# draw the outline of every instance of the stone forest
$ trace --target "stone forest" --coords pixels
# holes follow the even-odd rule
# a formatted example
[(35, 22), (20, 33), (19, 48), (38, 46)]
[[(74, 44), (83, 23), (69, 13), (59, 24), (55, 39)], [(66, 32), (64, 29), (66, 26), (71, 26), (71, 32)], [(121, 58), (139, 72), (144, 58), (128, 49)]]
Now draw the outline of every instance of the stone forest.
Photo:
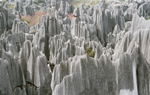
[(0, 95), (150, 95), (150, 0), (0, 0)]

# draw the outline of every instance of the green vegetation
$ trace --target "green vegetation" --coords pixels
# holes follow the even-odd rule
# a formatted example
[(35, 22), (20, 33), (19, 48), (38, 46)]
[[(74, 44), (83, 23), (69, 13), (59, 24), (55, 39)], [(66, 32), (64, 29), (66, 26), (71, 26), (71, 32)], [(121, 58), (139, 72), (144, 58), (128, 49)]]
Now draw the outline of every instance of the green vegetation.
[(92, 49), (92, 47), (87, 47), (87, 53), (89, 57), (93, 57), (94, 59), (95, 53)]
[(23, 17), (20, 18), (22, 19), (20, 20), (25, 21), (29, 24), (32, 22), (30, 20)]
[(12, 4), (7, 8), (12, 9), (14, 9), (15, 5), (16, 4)]
[(33, 3), (38, 5), (38, 3), (39, 2), (35, 1)]
[[(86, 5), (95, 5), (99, 4), (100, 0), (72, 0), (71, 3), (72, 5), (77, 6), (81, 4), (82, 3), (84, 3)], [(110, 1), (104, 0), (108, 3), (110, 3), (112, 1), (114, 0), (108, 0)], [(121, 4), (122, 3), (126, 0), (120, 0)]]
[(2, 2), (3, 6), (7, 1), (8, 0), (3, 0)]
[(34, 28), (34, 32), (36, 32), (36, 28)]
[(38, 5), (42, 6), (46, 4), (44, 3), (39, 3)]
[(81, 4), (82, 3), (83, 3), (87, 5), (95, 5), (99, 3), (101, 1), (99, 0), (72, 0), (71, 3), (72, 4), (75, 6), (77, 6)]
[(45, 4), (44, 0), (33, 0), (33, 3), (38, 5), (43, 6)]
[(150, 16), (147, 16), (147, 20), (150, 20)]
[(91, 47), (87, 47), (87, 53), (89, 53), (93, 50), (92, 49)]
[(36, 2), (32, 2), (35, 4), (41, 6), (45, 5), (45, 3), (39, 3), (35, 1)]

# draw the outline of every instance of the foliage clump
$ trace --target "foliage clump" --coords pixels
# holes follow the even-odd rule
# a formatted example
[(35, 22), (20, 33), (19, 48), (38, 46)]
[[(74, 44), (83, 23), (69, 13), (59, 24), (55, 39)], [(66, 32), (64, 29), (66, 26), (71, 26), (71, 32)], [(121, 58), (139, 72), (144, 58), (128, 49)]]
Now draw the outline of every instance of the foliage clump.
[(78, 6), (82, 3), (86, 5), (94, 5), (99, 4), (100, 0), (71, 0), (71, 4), (75, 6)]
[(45, 4), (44, 0), (34, 0), (33, 3), (37, 5), (43, 6)]
[(3, 0), (2, 2), (4, 5), (7, 1), (8, 0)]
[(16, 4), (12, 4), (7, 8), (12, 9), (14, 9), (15, 5)]
[(89, 57), (93, 57), (94, 59), (95, 53), (92, 49), (92, 47), (87, 47), (87, 53)]
[(150, 20), (150, 16), (147, 16), (147, 20)]
[(29, 24), (31, 23), (30, 19), (23, 17), (20, 18), (22, 19), (20, 20), (25, 21)]

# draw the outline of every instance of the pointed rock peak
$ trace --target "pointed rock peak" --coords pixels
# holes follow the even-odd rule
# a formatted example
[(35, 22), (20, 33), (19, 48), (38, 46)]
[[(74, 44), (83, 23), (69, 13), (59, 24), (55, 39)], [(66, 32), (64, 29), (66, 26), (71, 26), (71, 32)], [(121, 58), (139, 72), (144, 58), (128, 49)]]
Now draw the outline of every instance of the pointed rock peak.
[(117, 24), (114, 29), (113, 32), (113, 34), (117, 34), (121, 31), (119, 25)]
[(145, 18), (144, 17), (140, 17), (138, 14), (134, 14), (133, 17), (131, 25), (131, 30), (133, 33), (138, 31), (142, 29), (149, 29), (150, 21), (149, 20), (145, 20)]
[(73, 14), (73, 16), (78, 17), (80, 16), (79, 9), (80, 8), (75, 8)]

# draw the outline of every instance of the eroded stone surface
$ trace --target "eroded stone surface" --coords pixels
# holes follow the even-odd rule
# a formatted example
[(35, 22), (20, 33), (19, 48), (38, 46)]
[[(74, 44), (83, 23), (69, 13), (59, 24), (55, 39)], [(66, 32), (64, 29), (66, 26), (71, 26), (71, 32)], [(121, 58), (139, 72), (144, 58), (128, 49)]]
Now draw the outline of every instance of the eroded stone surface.
[[(149, 48), (150, 42), (149, 44), (150, 21), (146, 19), (150, 16), (149, 9), (149, 2), (142, 3), (129, 1), (125, 3), (117, 3), (113, 2), (108, 4), (103, 0), (97, 5), (88, 7), (82, 4), (75, 8), (70, 4), (70, 0), (45, 0), (46, 4), (39, 6), (27, 0), (17, 1), (18, 2), (11, 0), (2, 7), (0, 7), (0, 95), (149, 95), (150, 63)], [(26, 15), (34, 16), (35, 12), (40, 10), (48, 13), (39, 18), (40, 22), (34, 26), (30, 26), (28, 21), (23, 21), (22, 16), (28, 16)], [(88, 53), (88, 49), (92, 49), (93, 54), (91, 57)], [(14, 4), (14, 9), (9, 9), (10, 2)]]

